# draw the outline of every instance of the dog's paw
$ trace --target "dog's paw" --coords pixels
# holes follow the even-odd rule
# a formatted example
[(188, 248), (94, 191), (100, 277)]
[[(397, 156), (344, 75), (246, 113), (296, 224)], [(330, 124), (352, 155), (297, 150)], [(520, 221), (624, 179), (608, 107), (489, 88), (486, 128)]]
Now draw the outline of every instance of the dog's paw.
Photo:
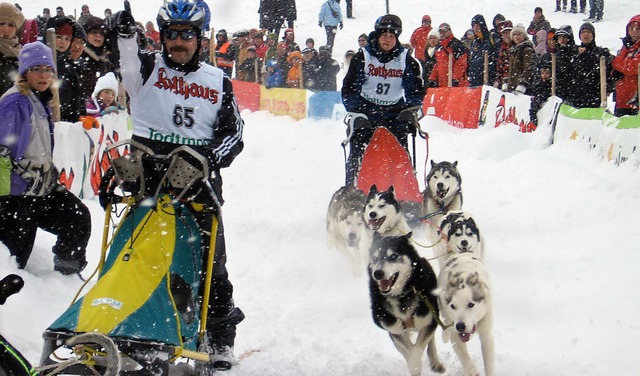
[(432, 364), (431, 366), (431, 370), (436, 373), (441, 373), (439, 374), (445, 373), (446, 369), (443, 364), (438, 363), (436, 364)]

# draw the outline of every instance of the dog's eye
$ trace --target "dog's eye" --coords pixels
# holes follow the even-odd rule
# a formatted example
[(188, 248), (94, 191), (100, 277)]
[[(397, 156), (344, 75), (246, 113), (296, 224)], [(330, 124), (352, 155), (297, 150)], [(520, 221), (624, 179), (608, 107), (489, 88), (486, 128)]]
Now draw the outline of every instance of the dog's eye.
[(394, 253), (395, 254), (392, 254), (388, 256), (388, 260), (393, 261), (397, 259), (398, 257), (398, 255)]
[(454, 310), (456, 309), (456, 306), (453, 304), (452, 305), (451, 303), (450, 308)]
[(473, 302), (469, 303), (468, 304), (468, 308), (473, 308), (475, 305), (475, 303), (471, 303)]

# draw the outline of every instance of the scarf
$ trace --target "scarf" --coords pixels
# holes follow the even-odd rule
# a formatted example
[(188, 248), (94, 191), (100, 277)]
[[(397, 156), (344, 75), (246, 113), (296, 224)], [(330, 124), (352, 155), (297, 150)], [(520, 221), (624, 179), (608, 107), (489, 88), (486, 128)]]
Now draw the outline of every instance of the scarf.
[(21, 47), (16, 36), (13, 38), (6, 39), (4, 38), (0, 38), (0, 54), (6, 57), (13, 57), (17, 58)]

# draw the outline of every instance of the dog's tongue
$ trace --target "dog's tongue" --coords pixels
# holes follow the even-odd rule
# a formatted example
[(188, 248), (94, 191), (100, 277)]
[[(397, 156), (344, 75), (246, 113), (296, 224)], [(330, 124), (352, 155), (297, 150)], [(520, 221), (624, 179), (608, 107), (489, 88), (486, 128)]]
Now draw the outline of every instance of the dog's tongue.
[(379, 229), (383, 223), (386, 218), (387, 217), (380, 217), (382, 218), (373, 219), (369, 219), (368, 224), (371, 229), (375, 231)]
[(393, 278), (389, 278), (389, 279), (380, 280), (379, 283), (379, 287), (382, 292), (388, 292), (391, 288), (393, 284)]
[(460, 333), (458, 334), (461, 341), (466, 343), (467, 342), (469, 341), (471, 337), (471, 333)]

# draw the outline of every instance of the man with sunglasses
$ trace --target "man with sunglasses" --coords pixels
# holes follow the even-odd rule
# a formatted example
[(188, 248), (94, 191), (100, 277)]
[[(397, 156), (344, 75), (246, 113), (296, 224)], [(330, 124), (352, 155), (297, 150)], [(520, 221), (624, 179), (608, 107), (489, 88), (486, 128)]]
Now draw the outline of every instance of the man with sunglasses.
[[(230, 78), (220, 69), (200, 62), (199, 57), (205, 13), (195, 3), (187, 0), (170, 0), (160, 8), (157, 18), (163, 52), (151, 53), (140, 51), (135, 36), (138, 31), (129, 9), (112, 15), (111, 30), (117, 35), (122, 81), (129, 95), (133, 128), (133, 139), (146, 145), (157, 154), (167, 154), (182, 145), (188, 145), (207, 159), (211, 174), (209, 179), (221, 206), (223, 201), (220, 169), (229, 166), (243, 148), (242, 134), (244, 123), (240, 116)], [(205, 205), (204, 209), (193, 213), (200, 227), (204, 254), (208, 254), (214, 215), (219, 220), (215, 236), (215, 260), (206, 329), (208, 338), (201, 350), (210, 352), (210, 362), (204, 365), (206, 374), (219, 370), (227, 370), (236, 364), (233, 349), (237, 324), (244, 320), (244, 314), (233, 303), (233, 287), (228, 278), (224, 234), (219, 208)]]

